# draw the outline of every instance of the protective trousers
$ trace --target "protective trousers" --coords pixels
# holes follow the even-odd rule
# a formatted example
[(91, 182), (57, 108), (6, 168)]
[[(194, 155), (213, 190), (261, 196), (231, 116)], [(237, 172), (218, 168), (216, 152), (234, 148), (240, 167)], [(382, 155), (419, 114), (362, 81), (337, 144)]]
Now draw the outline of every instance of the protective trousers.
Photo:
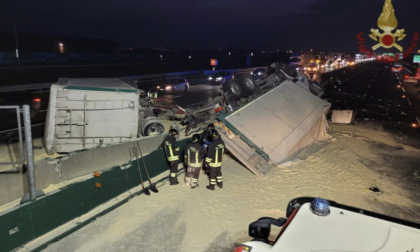
[(179, 161), (177, 160), (175, 161), (170, 162), (170, 182), (173, 183), (177, 182), (178, 165)]
[(198, 181), (199, 175), (201, 168), (199, 167), (188, 167), (185, 179), (185, 183), (193, 188), (194, 188), (198, 185)]
[(216, 181), (218, 186), (218, 187), (222, 188), (222, 178), (221, 167), (209, 167), (209, 174), (210, 182), (210, 186), (213, 187), (216, 185)]

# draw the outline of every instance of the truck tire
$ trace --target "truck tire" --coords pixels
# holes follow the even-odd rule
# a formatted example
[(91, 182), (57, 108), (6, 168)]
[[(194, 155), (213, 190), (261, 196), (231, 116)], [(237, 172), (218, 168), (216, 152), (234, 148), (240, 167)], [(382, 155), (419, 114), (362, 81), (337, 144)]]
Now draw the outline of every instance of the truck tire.
[(250, 74), (246, 74), (241, 76), (240, 77), (240, 83), (242, 88), (244, 92), (249, 94), (249, 95), (253, 94), (256, 90), (257, 89), (256, 84), (251, 75)]
[(143, 134), (144, 136), (161, 135), (165, 132), (165, 129), (163, 125), (160, 121), (161, 120), (149, 120), (144, 126), (143, 130)]
[(143, 128), (144, 126), (143, 125), (148, 122), (146, 121), (157, 119), (157, 117), (153, 116), (149, 116), (145, 118), (144, 118), (141, 120), (139, 120), (138, 127), (138, 136), (143, 136)]
[(143, 136), (158, 135), (160, 135), (164, 133), (165, 129), (161, 121), (156, 117), (148, 117), (144, 119), (139, 126), (140, 131)]
[(231, 93), (235, 100), (239, 100), (243, 97), (245, 97), (247, 96), (244, 92), (242, 88), (238, 79), (230, 79), (224, 86), (224, 91), (228, 91)]

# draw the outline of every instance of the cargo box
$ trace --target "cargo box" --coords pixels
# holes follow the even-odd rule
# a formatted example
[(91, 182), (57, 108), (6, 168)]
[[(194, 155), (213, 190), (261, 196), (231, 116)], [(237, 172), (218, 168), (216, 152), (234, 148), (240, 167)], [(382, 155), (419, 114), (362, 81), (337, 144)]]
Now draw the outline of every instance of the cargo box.
[(55, 152), (61, 153), (65, 153), (83, 149), (87, 149), (112, 144), (124, 142), (136, 137), (138, 129), (139, 99), (139, 91), (128, 83), (120, 79), (114, 78), (89, 78), (77, 79), (61, 78), (57, 83), (52, 85), (50, 91), (50, 96), (44, 134), (46, 151), (49, 155)]

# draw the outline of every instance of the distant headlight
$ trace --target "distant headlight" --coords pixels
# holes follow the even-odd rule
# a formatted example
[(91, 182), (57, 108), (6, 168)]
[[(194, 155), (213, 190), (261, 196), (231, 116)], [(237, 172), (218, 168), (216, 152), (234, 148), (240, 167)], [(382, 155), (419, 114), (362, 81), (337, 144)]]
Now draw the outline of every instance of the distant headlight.
[(258, 72), (258, 75), (262, 75), (262, 73), (260, 72)]
[(209, 77), (208, 80), (211, 80), (209, 81), (213, 80), (213, 77)]
[(172, 88), (172, 86), (171, 85), (167, 85), (165, 88), (165, 90), (171, 90)]
[(155, 88), (160, 89), (160, 86), (159, 85)]
[(223, 78), (222, 77), (218, 77), (214, 80), (217, 81), (222, 81)]
[(250, 74), (253, 75), (254, 73), (252, 70)]

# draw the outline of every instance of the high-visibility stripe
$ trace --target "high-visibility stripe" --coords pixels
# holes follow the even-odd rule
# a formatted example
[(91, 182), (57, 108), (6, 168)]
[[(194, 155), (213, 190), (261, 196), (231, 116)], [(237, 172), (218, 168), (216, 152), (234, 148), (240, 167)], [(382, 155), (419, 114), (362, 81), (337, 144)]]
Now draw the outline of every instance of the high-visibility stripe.
[(171, 178), (172, 177), (176, 177), (176, 173), (170, 173)]
[(190, 181), (195, 182), (199, 181), (197, 180), (199, 179), (194, 178)]
[(221, 167), (222, 165), (221, 161), (220, 163), (209, 163), (209, 166), (212, 167)]
[(201, 167), (201, 163), (188, 163), (188, 166), (191, 167), (198, 168), (196, 167)]
[(189, 148), (188, 150), (188, 163), (187, 161), (188, 166), (193, 167), (201, 167), (201, 162), (198, 161), (198, 152), (195, 152), (195, 163), (191, 162), (191, 153)]
[(207, 162), (211, 162), (213, 160), (210, 158), (206, 158), (205, 161)]
[(216, 185), (216, 180), (215, 179), (211, 179), (210, 182), (210, 184), (214, 185), (215, 183)]
[(172, 145), (168, 145), (168, 147), (170, 154), (169, 156), (171, 157), (175, 156), (173, 154)]
[(168, 157), (168, 161), (174, 161), (179, 160), (179, 157), (178, 156), (174, 156), (172, 157)]
[[(172, 145), (169, 141), (166, 141), (166, 144), (169, 151), (169, 156), (167, 157), (168, 161), (172, 161), (179, 160), (179, 159), (178, 155), (175, 156), (173, 152)], [(179, 150), (179, 147), (178, 147), (174, 150)]]

